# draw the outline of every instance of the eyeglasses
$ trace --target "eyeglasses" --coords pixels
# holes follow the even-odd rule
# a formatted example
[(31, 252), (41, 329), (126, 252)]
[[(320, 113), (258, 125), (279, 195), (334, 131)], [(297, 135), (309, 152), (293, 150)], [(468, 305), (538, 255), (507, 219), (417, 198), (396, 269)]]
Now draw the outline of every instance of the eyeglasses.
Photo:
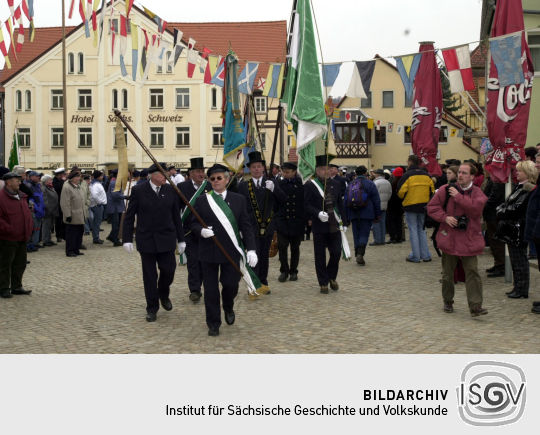
[(223, 180), (225, 178), (222, 176), (218, 176), (214, 177), (211, 177), (209, 178), (211, 182), (216, 181), (216, 180), (219, 181)]

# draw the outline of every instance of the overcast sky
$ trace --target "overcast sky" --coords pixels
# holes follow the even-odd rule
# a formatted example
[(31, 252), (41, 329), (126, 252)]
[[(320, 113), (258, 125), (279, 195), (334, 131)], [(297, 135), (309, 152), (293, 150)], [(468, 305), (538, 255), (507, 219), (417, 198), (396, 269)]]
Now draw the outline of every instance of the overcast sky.
[[(445, 47), (478, 40), (480, 29), (481, 0), (378, 0), (374, 1), (356, 0), (313, 0), (314, 11), (319, 27), (324, 61), (369, 60), (376, 54), (387, 56), (405, 54), (417, 51), (419, 41), (434, 40), (436, 47)], [(136, 0), (135, 5), (144, 5), (167, 21), (190, 21), (195, 22), (289, 20), (293, 0), (256, 1), (252, 0), (204, 0), (200, 1), (164, 0)], [(61, 26), (61, 0), (34, 0), (36, 27)], [(0, 17), (4, 23), (10, 13), (6, 1), (0, 1)], [(76, 7), (74, 18), (68, 24), (80, 24), (78, 11)], [(65, 0), (67, 9), (72, 0)], [(22, 0), (15, 0), (16, 7)]]

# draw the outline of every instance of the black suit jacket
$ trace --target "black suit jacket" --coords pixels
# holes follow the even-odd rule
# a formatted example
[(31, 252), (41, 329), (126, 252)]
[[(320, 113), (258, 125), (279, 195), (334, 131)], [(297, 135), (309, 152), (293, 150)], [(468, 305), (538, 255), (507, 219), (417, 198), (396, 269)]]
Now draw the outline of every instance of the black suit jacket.
[[(195, 208), (207, 226), (211, 226), (216, 237), (234, 261), (238, 263), (240, 259), (240, 254), (234, 246), (223, 226), (211, 209), (206, 195), (202, 195), (196, 201)], [(255, 241), (253, 229), (248, 218), (245, 200), (242, 196), (228, 190), (224, 201), (228, 204), (234, 215), (243, 239), (244, 246), (246, 250), (255, 250)], [(211, 238), (207, 239), (200, 237), (202, 228), (203, 228), (197, 220), (191, 220), (191, 230), (199, 239), (199, 261), (213, 263), (225, 263), (228, 261), (216, 244)]]
[(291, 181), (285, 179), (279, 180), (279, 186), (286, 196), (285, 201), (278, 197), (278, 202), (277, 211), (275, 216), (276, 228), (278, 232), (284, 235), (293, 236), (297, 235), (299, 236), (304, 234), (305, 221), (304, 206), (304, 187), (300, 178), (297, 177)]
[[(277, 207), (277, 200), (286, 201), (287, 196), (280, 188), (278, 183), (274, 181), (274, 190), (273, 192), (265, 188), (265, 184), (268, 179), (265, 175), (262, 178), (260, 189), (255, 189), (255, 195), (260, 212), (265, 214), (262, 219), (265, 223)], [(255, 212), (251, 203), (249, 191), (249, 185), (250, 181), (244, 181), (238, 184), (238, 193), (244, 196), (246, 200), (247, 211), (249, 216), (250, 222), (256, 234), (259, 235), (259, 228)], [(275, 230), (275, 223), (272, 218), (265, 234), (270, 236)]]
[(137, 250), (144, 253), (156, 253), (174, 251), (178, 242), (184, 241), (184, 234), (180, 214), (180, 200), (173, 187), (168, 184), (162, 186), (158, 197), (150, 185), (148, 180), (133, 187), (129, 204), (124, 221), (122, 239), (124, 243), (131, 243), (133, 239), (133, 231), (136, 215), (137, 217), (136, 238)]
[[(177, 184), (177, 186), (186, 198), (189, 202), (197, 190), (194, 186), (192, 180), (188, 180)], [(190, 213), (187, 218), (183, 224), (185, 234), (190, 230), (191, 222), (194, 218), (192, 213)], [(211, 184), (208, 182), (203, 192), (207, 192), (211, 190)], [(187, 206), (181, 202), (181, 211)]]
[[(313, 233), (330, 233), (330, 226), (329, 222), (321, 222), (318, 215), (321, 211), (329, 211), (327, 210), (323, 210), (323, 199), (313, 181), (309, 180), (304, 186), (304, 199), (305, 211), (308, 218), (312, 220), (312, 229)], [(341, 187), (339, 182), (332, 179), (328, 179), (326, 185), (325, 196), (330, 199), (337, 208), (340, 214), (344, 226), (348, 226), (348, 222), (344, 207), (343, 201), (341, 197)]]

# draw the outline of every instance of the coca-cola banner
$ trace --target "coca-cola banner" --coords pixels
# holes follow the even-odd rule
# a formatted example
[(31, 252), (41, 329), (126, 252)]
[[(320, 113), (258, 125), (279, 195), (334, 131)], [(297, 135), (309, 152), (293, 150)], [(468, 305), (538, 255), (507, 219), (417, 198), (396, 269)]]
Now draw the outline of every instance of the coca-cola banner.
[(422, 56), (414, 82), (413, 115), (411, 129), (411, 139), (413, 152), (420, 158), (430, 175), (438, 176), (443, 175), (437, 160), (438, 144), (442, 114), (442, 90), (439, 70), (436, 60), (433, 43), (422, 43), (419, 50)]
[(491, 61), (488, 84), (487, 120), (488, 135), (494, 150), (486, 156), (486, 170), (490, 173), (493, 180), (497, 182), (507, 182), (511, 173), (518, 161), (524, 158), (524, 149), (526, 142), (534, 72), (530, 53), (525, 36), (522, 4), (522, 0), (497, 0), (491, 36), (495, 37), (520, 32), (521, 44), (521, 64), (524, 79), (523, 83), (500, 86), (499, 72), (492, 57)]

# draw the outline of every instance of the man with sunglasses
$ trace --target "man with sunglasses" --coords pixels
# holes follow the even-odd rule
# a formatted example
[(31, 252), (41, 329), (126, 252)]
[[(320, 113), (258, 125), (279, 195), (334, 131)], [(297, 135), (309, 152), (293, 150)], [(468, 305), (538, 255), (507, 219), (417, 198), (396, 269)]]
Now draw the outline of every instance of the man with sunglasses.
[[(188, 285), (190, 292), (189, 299), (194, 303), (198, 303), (202, 295), (201, 289), (202, 281), (202, 272), (198, 257), (198, 238), (190, 231), (190, 227), (193, 217), (187, 205), (182, 211), (181, 217), (182, 219), (186, 243), (185, 258), (186, 256), (188, 275)], [(191, 164), (188, 170), (189, 179), (176, 185), (193, 207), (199, 196), (211, 190), (211, 186), (206, 179), (206, 175), (204, 169), (204, 161), (202, 157), (190, 158)], [(180, 256), (181, 264), (182, 262), (184, 257)]]
[[(208, 227), (203, 228), (198, 220), (192, 219), (191, 224), (191, 230), (199, 238), (199, 258), (203, 278), (205, 310), (209, 336), (218, 336), (221, 322), (219, 282), (222, 286), (221, 298), (226, 322), (230, 326), (235, 322), (234, 299), (238, 292), (239, 283), (241, 276), (212, 239), (214, 235), (239, 268), (241, 260), (245, 257), (249, 266), (255, 267), (258, 259), (255, 250), (255, 239), (248, 215), (245, 198), (241, 195), (227, 190), (230, 174), (227, 167), (219, 164), (215, 164), (206, 172), (212, 187), (212, 192), (200, 195), (195, 204), (195, 209)], [(244, 256), (244, 246), (248, 254)]]

